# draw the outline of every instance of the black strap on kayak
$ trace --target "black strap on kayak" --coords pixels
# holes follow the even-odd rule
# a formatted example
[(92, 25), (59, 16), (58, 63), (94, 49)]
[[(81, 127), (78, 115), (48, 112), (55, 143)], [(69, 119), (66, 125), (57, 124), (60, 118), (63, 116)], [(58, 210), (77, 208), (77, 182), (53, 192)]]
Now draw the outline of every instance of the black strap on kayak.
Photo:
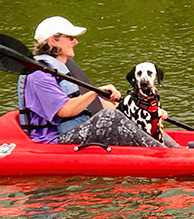
[(51, 123), (47, 123), (47, 124), (39, 126), (40, 125), (19, 125), (23, 128), (21, 129), (25, 129), (29, 131), (28, 132), (32, 129), (40, 129), (47, 128), (53, 126)]
[[(71, 75), (77, 79), (78, 79), (85, 82), (89, 84), (91, 84), (91, 82), (87, 76), (80, 68), (74, 60), (70, 58), (69, 60), (68, 58), (66, 65), (70, 71)], [(99, 111), (103, 109), (102, 105), (98, 97), (86, 108), (91, 112), (92, 116), (93, 115)], [(89, 89), (82, 87), (84, 86), (79, 86), (80, 93), (83, 94), (89, 91)]]
[(19, 110), (20, 114), (21, 115), (22, 115), (26, 118), (25, 123), (26, 124), (20, 124), (20, 125), (25, 132), (29, 135), (29, 131), (32, 129), (38, 129), (47, 128), (53, 126), (50, 122), (45, 123), (47, 124), (41, 125), (35, 125), (29, 124), (29, 113), (32, 112), (30, 109), (26, 108), (22, 109)]

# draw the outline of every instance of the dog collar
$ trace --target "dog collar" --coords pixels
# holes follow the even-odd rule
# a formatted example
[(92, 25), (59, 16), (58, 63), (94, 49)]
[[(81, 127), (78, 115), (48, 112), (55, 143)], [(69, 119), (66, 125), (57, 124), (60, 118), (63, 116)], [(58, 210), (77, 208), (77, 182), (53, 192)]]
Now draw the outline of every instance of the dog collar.
[(153, 95), (146, 99), (142, 97), (135, 92), (136, 93), (131, 92), (131, 96), (136, 105), (143, 109), (144, 109), (150, 112), (151, 113), (152, 113), (158, 110), (159, 96), (159, 94)]

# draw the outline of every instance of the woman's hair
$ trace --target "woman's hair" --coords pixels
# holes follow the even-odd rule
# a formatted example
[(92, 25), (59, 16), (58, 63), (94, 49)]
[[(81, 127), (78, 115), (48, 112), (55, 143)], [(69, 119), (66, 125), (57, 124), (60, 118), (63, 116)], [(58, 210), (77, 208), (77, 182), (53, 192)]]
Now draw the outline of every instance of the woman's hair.
[[(49, 40), (46, 40), (42, 42), (37, 44), (34, 49), (33, 54), (34, 55), (47, 54), (56, 58), (58, 56), (61, 54), (61, 48), (54, 46), (51, 45), (48, 41)], [(62, 35), (63, 34), (57, 33), (59, 34), (54, 35), (55, 40), (58, 41)]]

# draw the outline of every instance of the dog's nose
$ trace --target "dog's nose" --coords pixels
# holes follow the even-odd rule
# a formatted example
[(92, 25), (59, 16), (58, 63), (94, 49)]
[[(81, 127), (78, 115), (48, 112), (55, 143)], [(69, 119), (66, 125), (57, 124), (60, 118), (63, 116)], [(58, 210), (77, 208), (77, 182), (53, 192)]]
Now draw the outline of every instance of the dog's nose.
[(149, 85), (148, 81), (141, 81), (140, 85), (142, 88), (146, 88), (150, 86)]

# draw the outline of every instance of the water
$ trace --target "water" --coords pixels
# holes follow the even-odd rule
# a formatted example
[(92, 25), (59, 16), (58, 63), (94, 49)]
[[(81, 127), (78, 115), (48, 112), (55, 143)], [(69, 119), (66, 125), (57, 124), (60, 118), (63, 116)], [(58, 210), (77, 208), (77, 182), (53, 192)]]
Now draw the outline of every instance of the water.
[(0, 184), (3, 191), (0, 195), (0, 210), (2, 218), (8, 215), (11, 217), (20, 218), (81, 218), (85, 219), (94, 218), (167, 218), (191, 218), (194, 214), (194, 186), (193, 181), (176, 181), (173, 179), (156, 179), (134, 178), (127, 177), (123, 178), (101, 178), (77, 176), (75, 177), (53, 176), (43, 177), (28, 177), (24, 177), (10, 178), (8, 184), (8, 178), (1, 178)]
[[(144, 61), (151, 61), (164, 71), (163, 87), (158, 87), (161, 97), (162, 107), (167, 110), (170, 116), (190, 125), (194, 125), (194, 84), (194, 47), (193, 36), (194, 16), (193, 12), (194, 2), (190, 0), (163, 0), (159, 1), (153, 0), (125, 0), (121, 1), (115, 0), (111, 1), (105, 0), (81, 1), (43, 0), (39, 1), (35, 0), (19, 0), (15, 1), (5, 0), (0, 0), (0, 32), (12, 36), (20, 40), (31, 50), (34, 45), (33, 34), (36, 26), (40, 21), (49, 16), (58, 15), (64, 16), (71, 20), (74, 24), (87, 27), (88, 31), (85, 35), (78, 37), (79, 43), (75, 48), (76, 55), (75, 60), (90, 78), (94, 85), (98, 86), (111, 83), (115, 85), (124, 95), (130, 87), (125, 78), (126, 74), (137, 64)], [(75, 176), (71, 177), (61, 176), (20, 176), (16, 177), (0, 177), (0, 217), (5, 218), (155, 218), (193, 218), (194, 206), (194, 187), (193, 178), (175, 179), (153, 179), (122, 177), (118, 178), (110, 178)], [(0, 83), (1, 87), (0, 98), (0, 115), (8, 111), (17, 109), (17, 75), (11, 74), (1, 71)], [(165, 128), (178, 129), (174, 125), (164, 122)]]

